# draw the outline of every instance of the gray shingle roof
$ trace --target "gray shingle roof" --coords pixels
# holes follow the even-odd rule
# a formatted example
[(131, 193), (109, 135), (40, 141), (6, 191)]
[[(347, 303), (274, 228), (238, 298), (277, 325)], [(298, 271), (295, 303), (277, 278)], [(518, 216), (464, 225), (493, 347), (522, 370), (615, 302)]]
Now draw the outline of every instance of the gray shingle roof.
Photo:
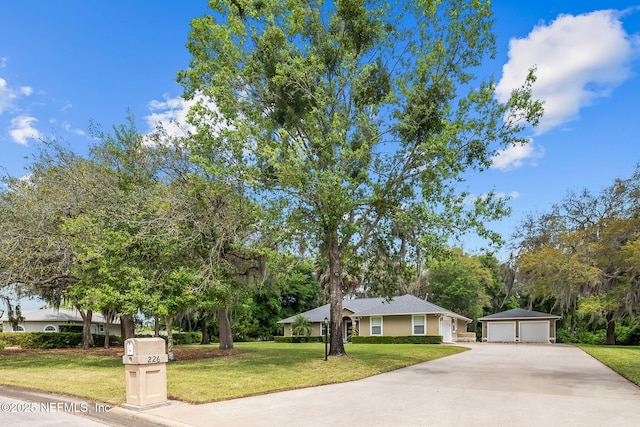
[[(365, 298), (363, 299), (343, 300), (343, 309), (346, 309), (354, 313), (364, 310), (369, 307), (384, 301), (384, 298)], [(312, 322), (322, 322), (325, 317), (329, 319), (330, 311), (330, 304), (326, 304), (316, 308), (302, 313), (306, 318)], [(277, 323), (293, 323), (296, 316), (291, 316), (291, 317), (281, 320)]]
[[(82, 323), (82, 318), (80, 314), (77, 310), (73, 310), (60, 308), (58, 311), (53, 308), (47, 308), (47, 309), (23, 311), (21, 314), (25, 321), (36, 321), (77, 322)], [(92, 313), (92, 323), (106, 323), (104, 317), (99, 313)], [(4, 314), (0, 319), (0, 321), (8, 321), (8, 315)], [(111, 324), (119, 324), (120, 320), (117, 317)]]
[(482, 321), (483, 320), (511, 319), (520, 319), (543, 318), (550, 318), (559, 319), (561, 316), (545, 313), (534, 311), (527, 310), (519, 308), (513, 309), (480, 318), (478, 320)]
[[(434, 304), (411, 295), (395, 296), (390, 302), (383, 298), (369, 298), (349, 300), (343, 300), (343, 308), (352, 311), (356, 317), (411, 314), (446, 314), (452, 317), (462, 319), (468, 321), (472, 320), (463, 316)], [(312, 322), (320, 322), (329, 317), (329, 304), (302, 313), (306, 318)], [(293, 323), (295, 316), (284, 319), (277, 323)]]

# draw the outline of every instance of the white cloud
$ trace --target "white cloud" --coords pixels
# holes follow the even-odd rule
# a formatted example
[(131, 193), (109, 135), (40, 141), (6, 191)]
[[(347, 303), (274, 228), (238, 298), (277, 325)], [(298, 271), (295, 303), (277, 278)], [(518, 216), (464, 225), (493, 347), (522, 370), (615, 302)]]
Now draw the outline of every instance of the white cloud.
[[(201, 102), (210, 112), (217, 112), (217, 107), (213, 101), (200, 94), (195, 95), (191, 100), (186, 100), (181, 97), (170, 98), (166, 93), (163, 101), (153, 100), (149, 102), (148, 107), (151, 113), (145, 117), (150, 133), (161, 127), (168, 135), (180, 137), (195, 133), (197, 129), (187, 121), (187, 117), (191, 108)], [(214, 124), (213, 128), (220, 128), (221, 124)]]
[(163, 101), (153, 100), (148, 104), (149, 109), (152, 113), (144, 117), (151, 132), (161, 126), (169, 135), (182, 136), (194, 131), (194, 127), (187, 122), (187, 115), (191, 107), (197, 103), (196, 99), (187, 101), (180, 97), (171, 98), (165, 94)]
[(9, 133), (15, 142), (22, 145), (28, 145), (28, 139), (37, 139), (41, 137), (41, 135), (39, 131), (32, 126), (38, 120), (34, 117), (28, 116), (19, 116), (12, 119)]
[(520, 39), (511, 39), (509, 45), (509, 62), (503, 66), (503, 75), (496, 89), (497, 98), (503, 102), (507, 100), (512, 89), (522, 84), (529, 68), (537, 66), (537, 80), (532, 88), (534, 97), (544, 101), (545, 114), (537, 131), (540, 134), (577, 118), (581, 108), (592, 104), (599, 98), (605, 97), (631, 75), (629, 63), (640, 50), (640, 38), (626, 33), (620, 20), (624, 12), (612, 10), (601, 10), (576, 16), (568, 15), (561, 15), (554, 21), (547, 25), (543, 23), (535, 27), (527, 37)]
[(15, 92), (8, 86), (7, 81), (0, 77), (0, 114), (8, 110), (13, 104), (13, 102), (16, 97)]
[(493, 158), (492, 168), (504, 171), (515, 169), (520, 167), (527, 161), (534, 165), (536, 160), (544, 155), (544, 149), (535, 145), (533, 141), (523, 145), (514, 145), (498, 152)]
[[(33, 93), (33, 89), (28, 86), (24, 86), (17, 89), (17, 90), (9, 85), (6, 80), (0, 77), (0, 114), (1, 114), (14, 108), (16, 99), (21, 95), (25, 96), (29, 96)], [(0, 58), (0, 64), (2, 63), (1, 60), (4, 58)]]
[(86, 133), (82, 130), (78, 128), (72, 128), (71, 124), (67, 121), (66, 121), (62, 123), (62, 127), (68, 132), (78, 135), (82, 136)]

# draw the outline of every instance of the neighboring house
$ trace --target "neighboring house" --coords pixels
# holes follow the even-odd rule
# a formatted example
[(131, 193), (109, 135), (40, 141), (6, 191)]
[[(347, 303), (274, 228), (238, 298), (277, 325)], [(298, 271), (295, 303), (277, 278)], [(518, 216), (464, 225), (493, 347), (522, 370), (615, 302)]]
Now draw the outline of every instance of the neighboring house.
[[(343, 300), (343, 339), (347, 340), (354, 329), (359, 336), (400, 336), (423, 335), (441, 335), (444, 342), (469, 341), (475, 341), (475, 334), (466, 332), (466, 325), (473, 320), (411, 295), (395, 297), (389, 301), (384, 298), (374, 298)], [(324, 334), (324, 319), (329, 318), (330, 306), (327, 304), (312, 310), (302, 313), (312, 324), (312, 336), (319, 336)], [(295, 320), (295, 315), (277, 322), (284, 325), (284, 336), (292, 336), (292, 324)]]
[[(21, 314), (24, 320), (18, 323), (18, 328), (14, 331), (12, 326), (6, 314), (0, 317), (0, 324), (2, 324), (3, 332), (59, 332), (59, 326), (62, 324), (72, 323), (81, 325), (83, 321), (80, 313), (76, 310), (48, 308), (50, 309), (23, 311)], [(99, 313), (94, 312), (92, 316), (91, 331), (93, 334), (104, 335), (106, 326), (106, 322), (103, 316)], [(110, 329), (110, 335), (120, 335), (120, 323), (119, 319), (115, 319), (112, 323)]]
[(556, 321), (562, 317), (556, 315), (534, 311), (525, 310), (520, 308), (510, 310), (477, 319), (482, 322), (482, 341), (493, 342), (524, 342), (547, 343), (556, 341)]

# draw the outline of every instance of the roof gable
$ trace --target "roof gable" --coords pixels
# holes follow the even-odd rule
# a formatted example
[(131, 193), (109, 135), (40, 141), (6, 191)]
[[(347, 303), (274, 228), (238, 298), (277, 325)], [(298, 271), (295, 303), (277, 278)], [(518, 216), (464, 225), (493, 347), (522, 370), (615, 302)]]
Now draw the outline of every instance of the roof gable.
[[(379, 303), (385, 299), (383, 298), (364, 298), (362, 299), (343, 300), (342, 302), (343, 308), (355, 314), (371, 306)], [(330, 304), (327, 304), (302, 313), (310, 322), (320, 322), (324, 321), (324, 318), (329, 318), (330, 314)], [(297, 315), (279, 321), (278, 323), (293, 323)]]
[(517, 308), (479, 318), (480, 321), (485, 320), (512, 319), (527, 319), (536, 318), (555, 319), (559, 319), (562, 317), (553, 314), (545, 313)]
[(469, 321), (471, 320), (461, 315), (432, 303), (408, 294), (403, 296), (395, 297), (389, 301), (383, 300), (381, 303), (373, 305), (365, 310), (355, 313), (356, 316), (363, 317), (382, 315), (424, 314), (444, 314)]
[[(395, 296), (390, 300), (383, 298), (368, 298), (348, 300), (343, 300), (343, 308), (352, 312), (354, 316), (359, 317), (390, 315), (427, 314), (446, 314), (456, 318), (462, 319), (468, 321), (472, 320), (463, 316), (412, 295)], [(330, 309), (330, 305), (326, 304), (322, 306), (302, 313), (310, 322), (320, 322), (329, 317)], [(280, 323), (293, 323), (296, 315), (277, 322)]]

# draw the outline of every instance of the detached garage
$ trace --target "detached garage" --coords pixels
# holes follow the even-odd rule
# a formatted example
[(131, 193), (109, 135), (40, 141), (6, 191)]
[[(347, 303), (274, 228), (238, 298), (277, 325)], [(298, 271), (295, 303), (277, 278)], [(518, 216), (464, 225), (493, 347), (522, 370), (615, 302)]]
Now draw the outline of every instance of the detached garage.
[(478, 320), (482, 322), (482, 341), (491, 342), (517, 342), (544, 343), (555, 342), (556, 338), (556, 322), (561, 317), (552, 314), (544, 313), (517, 308), (511, 310), (483, 317)]

